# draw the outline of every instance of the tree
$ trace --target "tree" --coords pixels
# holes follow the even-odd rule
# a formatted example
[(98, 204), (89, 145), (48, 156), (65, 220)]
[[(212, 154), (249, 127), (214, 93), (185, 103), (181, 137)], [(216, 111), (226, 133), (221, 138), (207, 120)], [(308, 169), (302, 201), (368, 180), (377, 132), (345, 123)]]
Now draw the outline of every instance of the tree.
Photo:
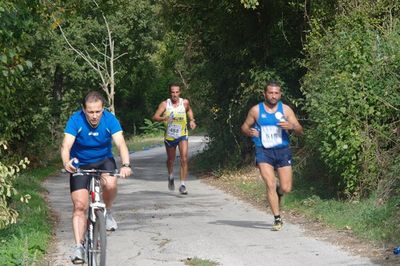
[[(260, 100), (262, 87), (269, 78), (281, 80), (285, 86), (285, 99), (293, 99), (301, 97), (299, 79), (304, 74), (304, 70), (298, 62), (301, 57), (303, 31), (306, 27), (303, 9), (286, 1), (238, 1), (224, 0), (220, 1), (171, 0), (162, 2), (165, 24), (172, 34), (176, 34), (182, 42), (179, 47), (183, 60), (179, 69), (189, 70), (182, 76), (191, 83), (187, 92), (194, 103), (199, 101), (207, 129), (212, 143), (209, 147), (208, 154), (213, 157), (211, 161), (219, 165), (234, 166), (242, 163), (243, 155), (248, 153), (249, 144), (245, 141), (239, 129), (245, 115), (246, 108)], [(242, 4), (254, 3), (250, 9)], [(192, 108), (197, 108), (195, 103)]]
[[(107, 19), (103, 12), (101, 11), (102, 18), (103, 18), (107, 33), (106, 41), (103, 44), (102, 52), (95, 44), (91, 43), (91, 45), (96, 53), (102, 57), (102, 60), (96, 58), (96, 56), (92, 56), (88, 51), (82, 51), (75, 47), (69, 40), (63, 30), (59, 19), (53, 18), (62, 35), (69, 47), (78, 55), (97, 73), (100, 78), (101, 82), (101, 87), (106, 94), (108, 99), (109, 109), (112, 113), (115, 113), (114, 99), (115, 91), (115, 76), (117, 72), (115, 70), (114, 64), (117, 59), (126, 54), (127, 53), (123, 53), (117, 56), (114, 55), (115, 42), (112, 36), (112, 32)], [(95, 0), (93, 2), (99, 10), (99, 6)]]

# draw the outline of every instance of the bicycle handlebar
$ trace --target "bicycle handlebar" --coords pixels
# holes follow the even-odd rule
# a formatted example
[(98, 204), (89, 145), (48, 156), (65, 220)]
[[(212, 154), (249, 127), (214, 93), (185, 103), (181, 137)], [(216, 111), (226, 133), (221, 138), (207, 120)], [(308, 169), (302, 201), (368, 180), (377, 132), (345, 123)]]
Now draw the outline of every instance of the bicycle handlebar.
[(118, 170), (113, 171), (109, 170), (91, 169), (80, 169), (78, 168), (76, 172), (72, 174), (73, 176), (80, 175), (95, 175), (99, 176), (104, 173), (107, 173), (111, 175), (111, 176), (122, 177), (122, 175), (118, 173)]

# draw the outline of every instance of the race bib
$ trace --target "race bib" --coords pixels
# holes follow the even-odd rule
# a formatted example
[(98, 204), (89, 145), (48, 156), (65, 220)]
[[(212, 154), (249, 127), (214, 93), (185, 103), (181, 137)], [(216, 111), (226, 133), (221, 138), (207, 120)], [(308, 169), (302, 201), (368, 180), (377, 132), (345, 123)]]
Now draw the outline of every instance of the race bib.
[(262, 126), (261, 129), (261, 138), (262, 144), (264, 148), (271, 148), (279, 145), (282, 144), (282, 128), (277, 126)]
[(171, 137), (172, 138), (176, 139), (180, 137), (181, 137), (181, 133), (182, 129), (181, 125), (176, 124), (172, 124), (168, 126), (167, 131), (167, 136)]

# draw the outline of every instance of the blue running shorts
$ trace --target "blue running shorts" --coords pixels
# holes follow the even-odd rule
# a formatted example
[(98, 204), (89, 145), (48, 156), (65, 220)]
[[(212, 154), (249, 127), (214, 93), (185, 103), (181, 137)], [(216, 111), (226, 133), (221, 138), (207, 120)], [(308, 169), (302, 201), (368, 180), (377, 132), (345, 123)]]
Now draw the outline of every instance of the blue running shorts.
[(180, 141), (188, 140), (188, 136), (182, 136), (178, 138), (170, 141), (171, 140), (164, 140), (165, 146), (168, 147), (172, 148), (173, 147), (177, 147)]
[(256, 164), (263, 163), (267, 163), (274, 167), (275, 169), (287, 166), (291, 166), (292, 164), (292, 155), (291, 151), (289, 147), (277, 148), (271, 148), (257, 147), (256, 145)]

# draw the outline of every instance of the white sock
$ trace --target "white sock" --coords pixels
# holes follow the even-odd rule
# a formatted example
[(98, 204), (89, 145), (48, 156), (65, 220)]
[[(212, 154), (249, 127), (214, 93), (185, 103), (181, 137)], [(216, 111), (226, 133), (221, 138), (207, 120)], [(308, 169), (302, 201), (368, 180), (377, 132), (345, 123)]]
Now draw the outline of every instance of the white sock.
[(173, 180), (174, 178), (172, 174), (170, 175), (169, 176), (169, 180)]
[(181, 185), (185, 186), (185, 185), (184, 181), (181, 181)]

